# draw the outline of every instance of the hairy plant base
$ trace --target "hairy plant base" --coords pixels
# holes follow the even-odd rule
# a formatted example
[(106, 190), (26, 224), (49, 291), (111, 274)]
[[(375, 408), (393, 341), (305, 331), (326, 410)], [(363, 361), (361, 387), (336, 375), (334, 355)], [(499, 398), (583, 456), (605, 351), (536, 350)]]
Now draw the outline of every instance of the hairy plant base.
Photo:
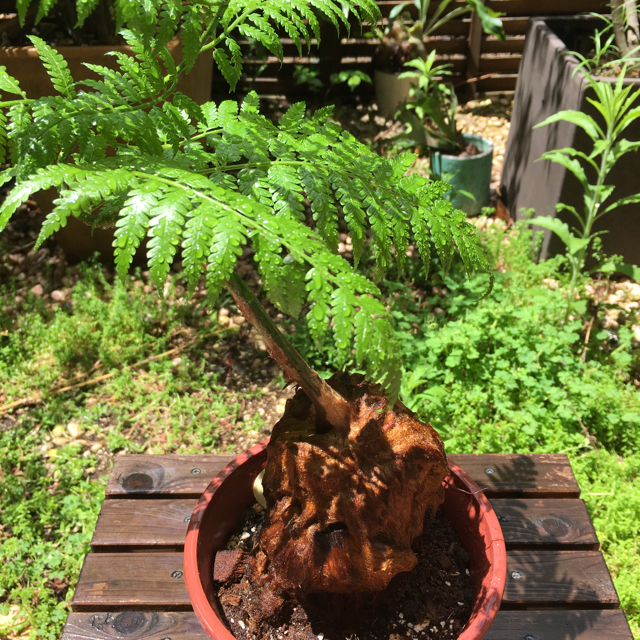
[(328, 381), (351, 405), (349, 431), (317, 427), (314, 406), (302, 390), (288, 401), (283, 418), (275, 425), (268, 449), (268, 462), (263, 483), (269, 511), (260, 536), (260, 552), (255, 556), (254, 575), (256, 580), (273, 585), (274, 590), (345, 593), (381, 591), (400, 572), (410, 571), (418, 562), (410, 544), (422, 533), (426, 515), (428, 522), (444, 499), (443, 480), (449, 472), (443, 445), (439, 435), (399, 402), (389, 411), (387, 399), (378, 386), (367, 383), (359, 375), (337, 374)]

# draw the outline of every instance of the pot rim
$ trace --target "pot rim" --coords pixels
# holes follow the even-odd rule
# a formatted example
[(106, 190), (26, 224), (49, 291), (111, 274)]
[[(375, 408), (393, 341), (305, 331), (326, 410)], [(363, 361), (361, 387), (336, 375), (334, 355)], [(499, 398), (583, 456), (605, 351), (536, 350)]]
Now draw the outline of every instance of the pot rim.
[(467, 162), (481, 159), (493, 154), (494, 147), (493, 143), (489, 138), (476, 134), (471, 134), (463, 133), (459, 136), (466, 141), (473, 142), (477, 140), (481, 140), (489, 143), (489, 149), (476, 155), (461, 158), (457, 155), (443, 153), (438, 149), (430, 146), (430, 153), (433, 155), (438, 155), (445, 158), (452, 158), (459, 162)]
[[(477, 506), (476, 517), (483, 521), (485, 530), (489, 535), (489, 545), (484, 547), (488, 556), (493, 558), (483, 583), (483, 588), (474, 605), (468, 625), (460, 635), (457, 640), (482, 640), (489, 629), (500, 606), (506, 579), (506, 553), (502, 530), (495, 513), (484, 493), (465, 471), (451, 461), (448, 461), (451, 473), (442, 484), (474, 496)], [(208, 486), (197, 503), (189, 523), (184, 547), (184, 577), (194, 611), (198, 619), (209, 636), (218, 640), (236, 640), (223, 623), (210, 602), (203, 588), (199, 573), (197, 553), (200, 545), (199, 531), (206, 510), (213, 496), (231, 474), (253, 457), (265, 452), (268, 439), (252, 447), (238, 456), (220, 471)]]

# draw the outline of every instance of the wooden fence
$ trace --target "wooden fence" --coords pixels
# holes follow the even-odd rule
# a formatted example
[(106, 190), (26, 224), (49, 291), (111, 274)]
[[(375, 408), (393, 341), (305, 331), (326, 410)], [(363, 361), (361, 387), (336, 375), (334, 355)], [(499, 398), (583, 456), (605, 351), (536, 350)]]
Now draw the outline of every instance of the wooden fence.
[[(427, 51), (436, 50), (440, 59), (453, 64), (454, 84), (460, 86), (479, 78), (472, 87), (479, 92), (509, 92), (515, 89), (528, 20), (531, 16), (550, 15), (569, 15), (587, 12), (608, 13), (608, 2), (604, 0), (487, 0), (486, 5), (504, 14), (502, 20), (507, 38), (504, 42), (485, 35), (478, 26), (478, 21), (467, 14), (442, 26), (426, 44)], [(294, 96), (308, 93), (307, 84), (296, 85), (294, 70), (298, 64), (308, 67), (326, 81), (331, 73), (344, 69), (359, 69), (372, 74), (372, 58), (379, 43), (378, 39), (361, 34), (360, 26), (354, 23), (349, 38), (346, 32), (337, 35), (331, 24), (324, 29), (321, 48), (313, 40), (310, 57), (299, 58), (292, 40), (283, 37), (284, 60), (282, 64), (275, 58), (260, 59), (251, 53), (248, 42), (242, 43), (248, 58), (247, 73), (238, 88), (241, 93), (253, 88), (261, 95), (281, 95)], [(399, 0), (379, 0), (378, 4), (382, 12), (384, 25), (393, 6), (399, 4)], [(216, 98), (228, 93), (228, 87), (217, 73), (213, 83)], [(451, 8), (465, 4), (460, 0), (455, 0)]]

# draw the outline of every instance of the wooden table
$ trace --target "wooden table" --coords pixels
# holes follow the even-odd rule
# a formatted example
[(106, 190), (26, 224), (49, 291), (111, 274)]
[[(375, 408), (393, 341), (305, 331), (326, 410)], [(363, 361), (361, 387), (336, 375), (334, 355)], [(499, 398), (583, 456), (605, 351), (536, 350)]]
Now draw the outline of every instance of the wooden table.
[[(569, 463), (565, 455), (512, 455), (492, 454), (451, 456), (486, 492), (503, 528), (508, 558), (507, 582), (501, 608), (485, 640), (632, 640), (632, 636), (602, 555), (597, 537)], [(233, 457), (210, 455), (121, 455), (116, 459), (91, 545), (92, 551), (85, 560), (61, 640), (104, 640), (116, 638), (156, 640), (207, 640), (206, 636), (192, 610), (183, 578), (182, 552), (187, 523), (198, 498), (209, 482)]]

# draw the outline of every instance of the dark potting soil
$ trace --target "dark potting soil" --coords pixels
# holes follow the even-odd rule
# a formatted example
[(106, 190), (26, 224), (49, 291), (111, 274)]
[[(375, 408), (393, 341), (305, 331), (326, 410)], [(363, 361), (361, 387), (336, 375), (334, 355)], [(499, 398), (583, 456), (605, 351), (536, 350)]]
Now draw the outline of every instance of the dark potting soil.
[(430, 639), (453, 640), (464, 630), (471, 612), (473, 596), (467, 555), (448, 520), (438, 511), (427, 531), (414, 542), (413, 548), (418, 558), (418, 565), (410, 572), (398, 574), (383, 592), (353, 596), (321, 594), (311, 594), (304, 599), (291, 596), (273, 617), (266, 619), (252, 615), (259, 595), (245, 574), (246, 559), (256, 547), (264, 514), (258, 504), (246, 510), (229, 539), (226, 549), (215, 561), (219, 588), (217, 595), (225, 615), (225, 624), (238, 640), (424, 640)]

